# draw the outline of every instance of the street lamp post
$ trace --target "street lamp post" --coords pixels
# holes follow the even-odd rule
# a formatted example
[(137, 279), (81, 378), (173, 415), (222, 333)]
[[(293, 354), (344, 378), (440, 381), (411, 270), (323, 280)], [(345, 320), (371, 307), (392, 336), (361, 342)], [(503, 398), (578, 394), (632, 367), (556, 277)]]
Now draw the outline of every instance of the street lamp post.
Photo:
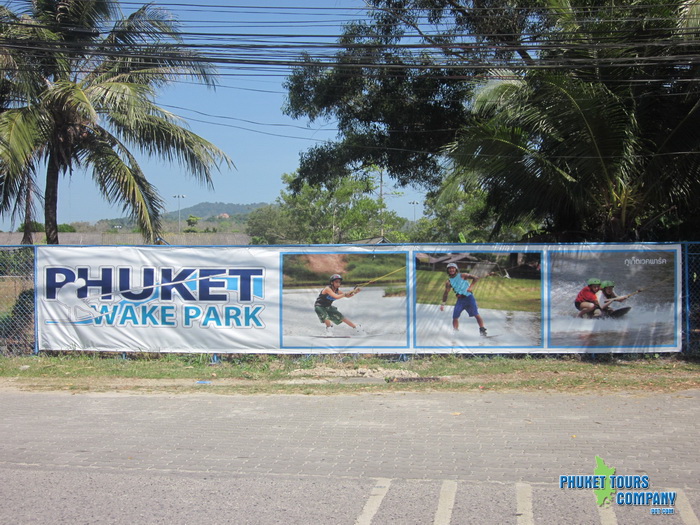
[(416, 220), (416, 206), (421, 203), (417, 202), (419, 201), (410, 201), (409, 204), (413, 205), (413, 221), (415, 224)]
[(174, 195), (173, 198), (176, 198), (178, 203), (178, 233), (182, 232), (181, 231), (181, 217), (180, 213), (181, 207), (181, 199), (185, 198), (187, 196), (185, 195), (177, 194), (179, 195)]

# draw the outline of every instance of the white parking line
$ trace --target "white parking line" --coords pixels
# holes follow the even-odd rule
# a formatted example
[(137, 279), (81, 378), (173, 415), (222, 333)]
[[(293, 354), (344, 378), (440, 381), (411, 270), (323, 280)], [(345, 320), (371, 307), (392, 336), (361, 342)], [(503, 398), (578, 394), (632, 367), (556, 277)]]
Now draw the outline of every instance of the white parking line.
[(378, 478), (376, 483), (372, 490), (368, 499), (360, 515), (356, 520), (355, 525), (370, 525), (381, 504), (389, 489), (391, 479), (385, 478)]
[(677, 495), (675, 507), (684, 525), (700, 525), (698, 518), (694, 512), (686, 495), (681, 489), (668, 489), (671, 491), (675, 491)]
[(594, 494), (593, 498), (596, 502), (596, 507), (597, 507), (601, 525), (617, 525), (616, 515), (614, 511), (613, 506), (609, 504), (605, 506), (598, 506), (596, 497)]
[(457, 482), (450, 480), (445, 480), (442, 484), (440, 492), (438, 504), (434, 519), (434, 525), (449, 525), (450, 522), (455, 501), (457, 486)]
[(532, 486), (525, 483), (516, 483), (516, 499), (517, 525), (534, 525), (534, 519), (532, 503)]

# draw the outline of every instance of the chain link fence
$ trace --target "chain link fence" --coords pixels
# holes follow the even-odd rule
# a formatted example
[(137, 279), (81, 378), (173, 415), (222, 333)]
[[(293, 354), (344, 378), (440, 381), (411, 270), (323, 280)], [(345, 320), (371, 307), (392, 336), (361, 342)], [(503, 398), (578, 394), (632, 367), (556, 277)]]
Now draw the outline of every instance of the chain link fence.
[(34, 266), (35, 252), (33, 247), (0, 247), (0, 354), (5, 355), (27, 354), (33, 352), (35, 345), (34, 312)]
[(694, 244), (688, 243), (684, 245), (685, 259), (684, 299), (685, 321), (684, 326), (685, 334), (683, 351), (686, 355), (696, 358), (700, 357), (700, 244)]

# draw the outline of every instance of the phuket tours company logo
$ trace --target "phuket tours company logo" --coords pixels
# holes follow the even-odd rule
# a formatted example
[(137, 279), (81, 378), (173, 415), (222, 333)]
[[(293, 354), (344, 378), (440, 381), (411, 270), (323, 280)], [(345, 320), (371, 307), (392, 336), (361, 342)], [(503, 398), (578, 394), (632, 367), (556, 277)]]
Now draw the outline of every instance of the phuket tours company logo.
[(673, 491), (663, 491), (653, 490), (651, 481), (648, 475), (623, 475), (616, 473), (616, 468), (606, 464), (602, 458), (595, 456), (596, 466), (592, 475), (559, 475), (559, 489), (592, 490), (596, 498), (598, 506), (614, 505), (619, 506), (649, 506), (651, 514), (674, 514), (677, 493)]

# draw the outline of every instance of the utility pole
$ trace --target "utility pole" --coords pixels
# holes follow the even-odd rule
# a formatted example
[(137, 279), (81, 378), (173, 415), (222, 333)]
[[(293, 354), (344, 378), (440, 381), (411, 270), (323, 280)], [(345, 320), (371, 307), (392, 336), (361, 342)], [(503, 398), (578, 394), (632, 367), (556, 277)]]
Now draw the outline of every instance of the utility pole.
[(383, 190), (383, 170), (380, 170), (379, 200), (380, 210), (379, 209), (380, 217), (380, 236), (384, 238), (384, 220), (383, 213), (384, 209)]

